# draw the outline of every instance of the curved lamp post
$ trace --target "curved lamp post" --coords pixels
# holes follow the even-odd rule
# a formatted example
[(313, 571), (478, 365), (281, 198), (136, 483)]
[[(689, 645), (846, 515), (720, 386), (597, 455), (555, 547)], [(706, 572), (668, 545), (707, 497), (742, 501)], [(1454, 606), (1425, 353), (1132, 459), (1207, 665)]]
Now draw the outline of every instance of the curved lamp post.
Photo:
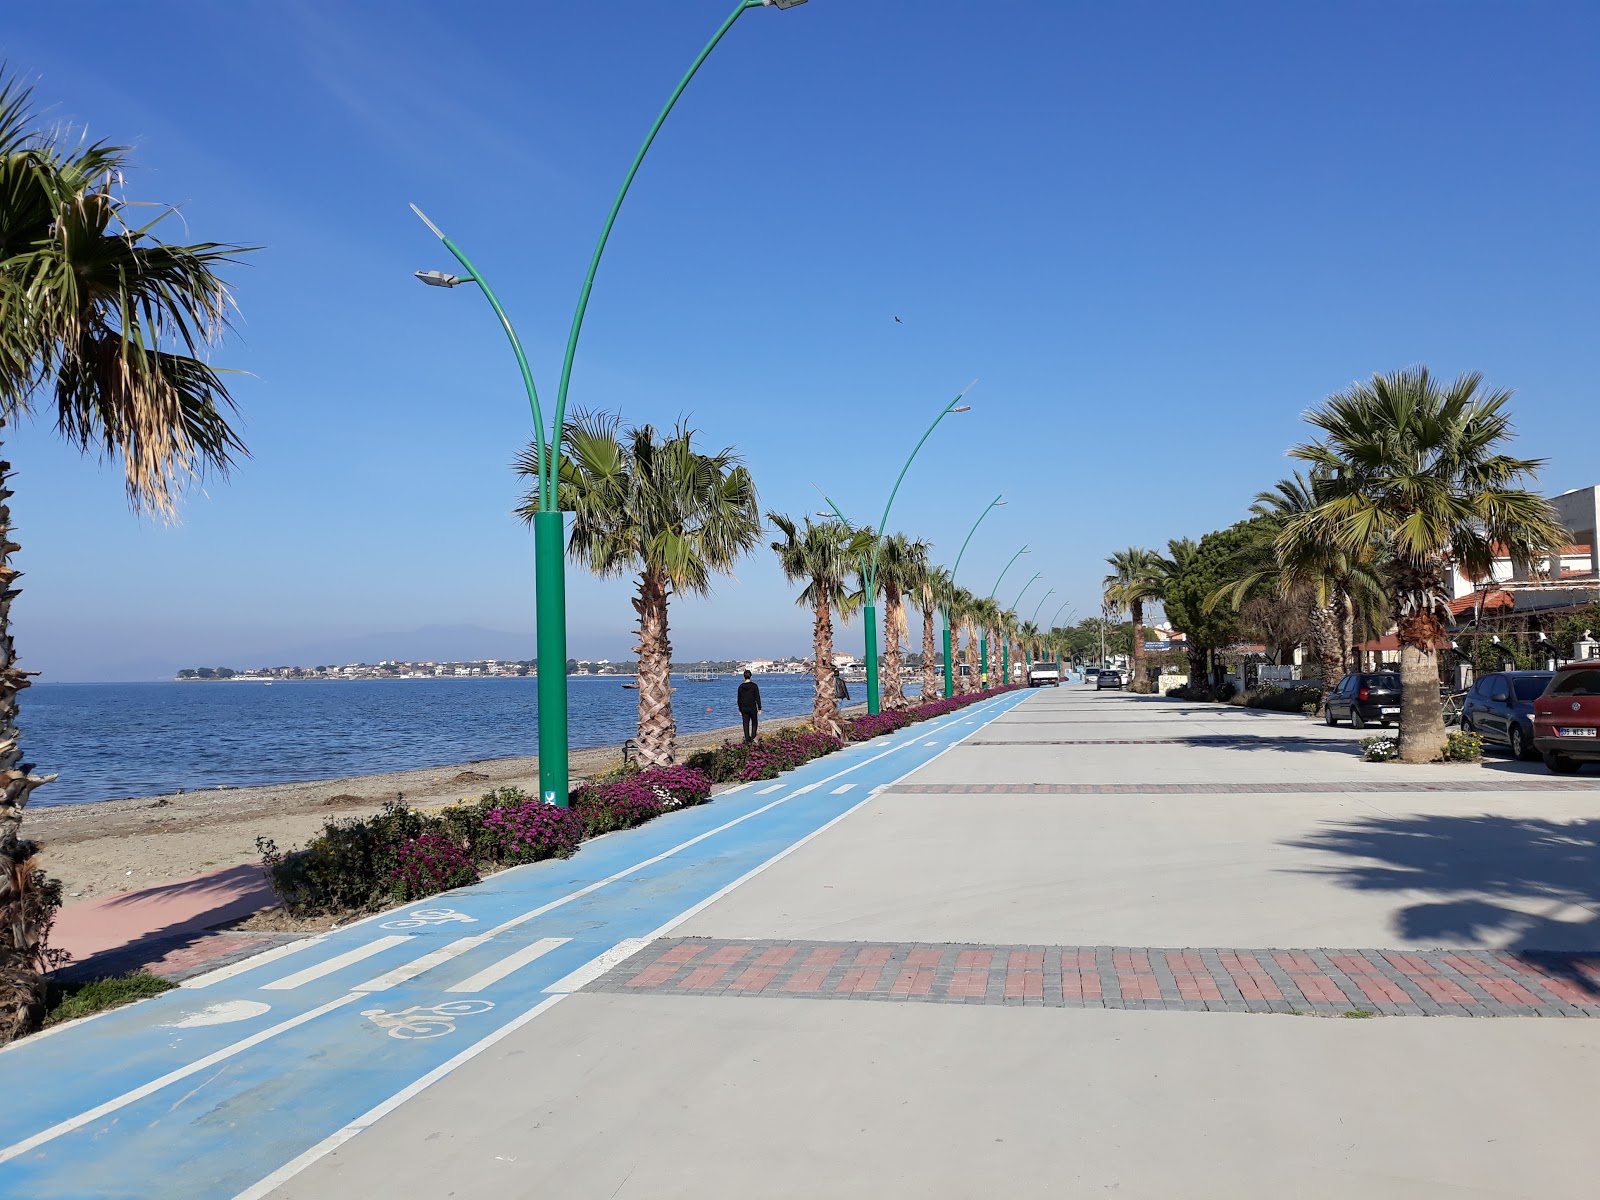
[[(900, 487), (917, 454), (946, 415), (970, 411), (970, 406), (959, 403), (978, 381), (974, 380), (941, 410), (916, 444), (904, 464), (890, 492), (876, 531), (870, 560), (863, 560), (863, 575), (865, 639), (868, 713), (874, 715), (880, 712), (878, 648), (875, 603), (879, 562), (890, 510)], [(849, 528), (852, 524), (824, 492), (824, 498), (837, 517)]]
[(477, 283), (504, 328), (516, 357), (534, 419), (539, 508), (533, 518), (535, 540), (538, 715), (538, 754), (541, 797), (547, 802), (566, 807), (569, 792), (564, 555), (564, 519), (556, 504), (561, 436), (576, 348), (600, 262), (619, 213), (645, 157), (673, 108), (704, 62), (736, 22), (749, 9), (760, 7), (793, 8), (807, 0), (740, 0), (690, 66), (656, 118), (633, 161), (605, 221), (583, 283), (564, 352), (552, 429), (547, 432), (530, 367), (516, 332), (487, 281), (456, 244), (415, 206), (410, 206), (460, 264), (465, 274), (459, 276), (437, 271), (417, 271), (416, 278), (431, 286), (453, 288), (464, 282)]
[[(1071, 602), (1069, 600), (1063, 602), (1053, 615), (1049, 622), (1049, 626), (1053, 629), (1062, 612)], [(1056, 655), (1056, 663), (1058, 671), (1061, 664), (1061, 656), (1059, 648), (1057, 648)], [(1075, 607), (1073, 610), (1075, 614)]]
[(1029, 622), (1037, 625), (1037, 617), (1044, 603), (1050, 595), (1054, 594), (1055, 589), (1051, 588), (1044, 593), (1037, 605), (1034, 613)]
[[(1020, 556), (1031, 553), (1030, 548), (1024, 545), (1008, 562), (1001, 572), (991, 593), (990, 600), (994, 599), (999, 586), (1005, 575)], [(988, 671), (988, 652), (986, 632), (980, 643), (980, 672), (985, 675)], [(1002, 643), (1002, 652), (1004, 679), (1009, 683), (1009, 644)]]
[[(944, 693), (947, 698), (954, 695), (954, 667), (952, 655), (952, 635), (950, 625), (951, 610), (948, 602), (943, 607), (943, 647), (945, 667), (944, 678)], [(996, 496), (977, 518), (963, 542), (951, 571), (949, 581), (953, 589), (957, 571), (965, 551), (983, 520), (994, 508), (1008, 504), (1001, 494)]]

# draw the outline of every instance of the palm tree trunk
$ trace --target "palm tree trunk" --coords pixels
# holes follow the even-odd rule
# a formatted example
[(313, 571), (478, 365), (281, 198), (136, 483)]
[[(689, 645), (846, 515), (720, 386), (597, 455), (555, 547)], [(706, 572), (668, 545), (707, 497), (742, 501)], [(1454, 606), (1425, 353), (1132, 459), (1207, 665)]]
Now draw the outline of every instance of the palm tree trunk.
[(979, 683), (979, 669), (978, 636), (976, 628), (969, 623), (966, 627), (966, 638), (965, 657), (969, 670), (961, 689), (964, 694), (977, 690)]
[(903, 619), (904, 596), (893, 582), (886, 580), (884, 586), (884, 615), (883, 642), (884, 648), (881, 681), (881, 708), (887, 710), (904, 709), (907, 705), (903, 687), (903, 658), (901, 642), (901, 626)]
[(937, 652), (936, 643), (935, 615), (932, 605), (924, 603), (922, 614), (923, 621), (922, 642), (922, 702), (926, 703), (933, 700), (938, 693), (938, 682), (935, 658)]
[(1331, 690), (1337, 683), (1342, 674), (1341, 624), (1336, 604), (1320, 604), (1313, 593), (1308, 604), (1308, 623), (1312, 651), (1318, 662), (1323, 684), (1324, 691)]
[(1428, 763), (1440, 758), (1447, 742), (1447, 733), (1443, 721), (1435, 643), (1442, 631), (1435, 615), (1420, 607), (1401, 617), (1397, 625), (1401, 656), (1401, 703), (1399, 745), (1399, 760), (1406, 763)]
[(842, 737), (832, 671), (833, 633), (831, 614), (831, 600), (823, 589), (817, 603), (814, 618), (814, 691), (812, 725), (816, 731)]
[(9, 627), (10, 606), (18, 590), (13, 586), (20, 573), (9, 566), (9, 557), (20, 548), (10, 540), (9, 488), (10, 464), (0, 460), (0, 1046), (36, 1027), (43, 1015), (45, 992), (42, 970), (47, 964), (47, 936), (60, 896), (60, 886), (37, 869), (37, 844), (20, 836), (22, 818), (31, 790), (55, 777), (33, 777), (30, 764), (21, 762), (20, 732), (16, 725), (19, 692), (30, 685), (27, 674), (17, 668), (14, 644)]
[(1131, 690), (1140, 693), (1148, 691), (1148, 685), (1145, 679), (1144, 664), (1144, 642), (1142, 629), (1143, 603), (1139, 600), (1133, 600), (1130, 605), (1132, 628), (1131, 660), (1133, 680), (1131, 684)]
[(639, 615), (638, 670), (639, 695), (638, 710), (638, 757), (642, 766), (668, 765), (674, 761), (676, 728), (671, 706), (671, 649), (667, 617), (668, 589), (664, 576), (653, 568), (642, 572), (633, 606)]

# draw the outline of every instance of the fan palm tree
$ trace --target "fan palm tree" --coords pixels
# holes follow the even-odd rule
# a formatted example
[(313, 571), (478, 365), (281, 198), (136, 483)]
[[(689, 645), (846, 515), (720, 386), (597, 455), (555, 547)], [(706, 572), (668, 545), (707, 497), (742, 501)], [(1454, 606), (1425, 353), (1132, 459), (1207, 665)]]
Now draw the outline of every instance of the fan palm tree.
[[(224, 473), (244, 447), (228, 423), (233, 407), (223, 375), (202, 354), (227, 331), (232, 295), (217, 271), (246, 248), (209, 243), (181, 245), (162, 242), (151, 230), (174, 210), (151, 211), (123, 196), (124, 148), (36, 133), (29, 90), (0, 79), (0, 427), (13, 425), (41, 407), (50, 413), (59, 432), (78, 449), (121, 459), (131, 508), (170, 519), (185, 484), (209, 470)], [(8, 507), (11, 464), (0, 461), (0, 1044), (31, 1028), (43, 1013), (45, 937), (60, 889), (39, 870), (37, 845), (21, 836), (22, 816), (31, 792), (54, 776), (35, 776), (23, 758), (16, 718), (28, 674), (19, 669), (8, 621), (19, 575), (8, 560), (18, 551)]]
[(1544, 460), (1513, 457), (1502, 450), (1513, 436), (1506, 390), (1484, 390), (1480, 373), (1467, 373), (1446, 385), (1421, 366), (1375, 377), (1331, 397), (1306, 418), (1323, 436), (1289, 451), (1323, 477), (1313, 507), (1286, 520), (1280, 539), (1281, 548), (1325, 543), (1354, 556), (1373, 550), (1376, 568), (1384, 579), (1401, 651), (1402, 688), (1399, 757), (1407, 763), (1437, 759), (1445, 744), (1436, 654), (1446, 629), (1449, 569), (1458, 564), (1470, 578), (1487, 575), (1497, 551), (1524, 565), (1547, 557), (1566, 537), (1548, 501), (1519, 484), (1536, 472)]
[(1236, 577), (1205, 600), (1207, 609), (1227, 600), (1236, 612), (1251, 593), (1268, 587), (1279, 600), (1297, 603), (1305, 611), (1312, 652), (1317, 661), (1325, 687), (1332, 687), (1343, 674), (1349, 642), (1348, 627), (1359, 622), (1359, 613), (1388, 607), (1381, 579), (1373, 569), (1373, 546), (1367, 545), (1352, 551), (1322, 539), (1284, 536), (1291, 521), (1313, 510), (1325, 494), (1326, 477), (1314, 472), (1308, 477), (1298, 472), (1258, 495), (1250, 510), (1257, 519), (1250, 526), (1256, 540), (1240, 555)]
[(881, 676), (881, 707), (885, 709), (904, 709), (909, 703), (904, 693), (902, 640), (907, 632), (905, 597), (914, 587), (930, 548), (928, 543), (898, 533), (884, 538), (880, 549), (876, 575), (884, 599), (882, 672)]
[(925, 554), (920, 563), (910, 592), (922, 615), (922, 699), (925, 703), (938, 695), (939, 684), (936, 660), (938, 653), (936, 620), (938, 611), (945, 602), (950, 590), (949, 572), (931, 563)]
[[(738, 559), (757, 544), (762, 530), (754, 480), (731, 447), (706, 455), (693, 448), (695, 431), (681, 424), (665, 437), (649, 424), (622, 431), (619, 415), (580, 412), (565, 423), (557, 488), (558, 509), (574, 514), (567, 552), (601, 578), (638, 573), (633, 607), (638, 615), (638, 758), (645, 767), (674, 762), (676, 733), (671, 697), (671, 646), (667, 608), (673, 594), (707, 595), (714, 575), (729, 573)], [(518, 475), (539, 480), (537, 448), (529, 445), (514, 464)], [(537, 481), (517, 511), (530, 524), (539, 507)]]
[(1161, 597), (1163, 578), (1160, 556), (1143, 548), (1132, 547), (1109, 556), (1106, 561), (1114, 570), (1103, 579), (1104, 601), (1109, 608), (1118, 613), (1127, 610), (1132, 622), (1131, 670), (1133, 677), (1130, 689), (1140, 693), (1149, 689), (1143, 672), (1144, 644), (1142, 624), (1145, 604)]
[(842, 736), (833, 676), (833, 615), (836, 610), (843, 620), (863, 602), (862, 593), (850, 591), (847, 581), (853, 569), (857, 569), (864, 554), (872, 552), (872, 531), (857, 530), (836, 519), (814, 522), (808, 517), (800, 527), (789, 517), (773, 512), (767, 517), (783, 536), (770, 544), (788, 581), (805, 585), (796, 603), (813, 610), (814, 686), (812, 724), (819, 731)]
[(1033, 621), (1022, 622), (1018, 632), (1023, 652), (1030, 662), (1039, 657), (1042, 645), (1041, 631)]
[[(977, 599), (968, 589), (958, 587), (953, 590), (950, 606), (950, 618), (956, 633), (953, 651), (958, 662), (955, 679), (955, 692), (965, 693), (976, 689), (978, 674), (977, 649), (975, 634), (975, 607)], [(965, 646), (960, 645), (964, 636)], [(960, 669), (965, 666), (965, 673)]]

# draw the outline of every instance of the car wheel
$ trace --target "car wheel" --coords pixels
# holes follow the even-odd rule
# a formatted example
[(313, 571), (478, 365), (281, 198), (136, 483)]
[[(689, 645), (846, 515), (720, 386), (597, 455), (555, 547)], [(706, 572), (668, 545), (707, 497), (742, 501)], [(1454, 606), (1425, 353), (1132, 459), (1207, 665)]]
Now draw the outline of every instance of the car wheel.
[(1513, 724), (1510, 730), (1509, 739), (1509, 748), (1513, 758), (1523, 762), (1538, 756), (1532, 752), (1527, 739), (1520, 725)]
[(1379, 723), (1381, 727), (1386, 729), (1391, 726), (1391, 720), (1387, 718), (1382, 718)]
[(1338, 719), (1334, 715), (1330, 707), (1325, 707), (1325, 723), (1330, 727), (1337, 727), (1339, 723)]
[(1350, 718), (1352, 727), (1358, 730), (1366, 728), (1366, 720), (1358, 707), (1352, 705)]
[(1581, 763), (1576, 760), (1555, 752), (1547, 752), (1543, 755), (1545, 764), (1550, 771), (1557, 774), (1574, 774), (1580, 769)]

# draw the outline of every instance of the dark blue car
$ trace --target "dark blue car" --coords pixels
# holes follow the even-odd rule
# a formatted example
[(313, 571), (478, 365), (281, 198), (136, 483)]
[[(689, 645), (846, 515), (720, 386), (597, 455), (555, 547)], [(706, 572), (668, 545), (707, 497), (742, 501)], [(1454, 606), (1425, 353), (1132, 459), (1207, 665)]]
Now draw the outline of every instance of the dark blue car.
[(1537, 758), (1533, 737), (1534, 700), (1543, 693), (1553, 674), (1547, 671), (1510, 671), (1486, 675), (1477, 680), (1463, 702), (1461, 725), (1463, 730), (1478, 733), (1486, 744), (1506, 745), (1517, 759)]

